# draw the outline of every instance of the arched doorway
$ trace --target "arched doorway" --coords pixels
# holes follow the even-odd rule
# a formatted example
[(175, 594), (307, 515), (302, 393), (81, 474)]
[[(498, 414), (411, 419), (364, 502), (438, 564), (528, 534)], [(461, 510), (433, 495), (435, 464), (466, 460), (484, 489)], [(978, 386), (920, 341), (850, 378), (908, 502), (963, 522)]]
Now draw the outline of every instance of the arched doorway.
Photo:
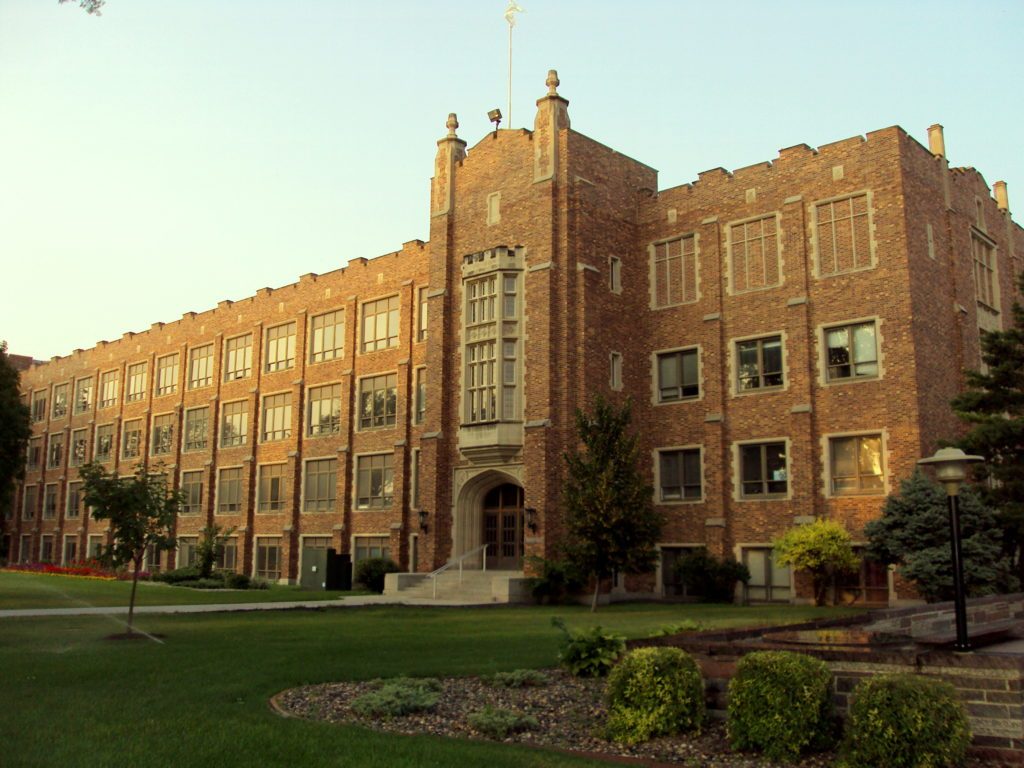
[(497, 570), (520, 570), (522, 566), (524, 543), (524, 496), (522, 487), (509, 482), (495, 487), (486, 493), (482, 504), (483, 543), (488, 544), (487, 555), (488, 567)]

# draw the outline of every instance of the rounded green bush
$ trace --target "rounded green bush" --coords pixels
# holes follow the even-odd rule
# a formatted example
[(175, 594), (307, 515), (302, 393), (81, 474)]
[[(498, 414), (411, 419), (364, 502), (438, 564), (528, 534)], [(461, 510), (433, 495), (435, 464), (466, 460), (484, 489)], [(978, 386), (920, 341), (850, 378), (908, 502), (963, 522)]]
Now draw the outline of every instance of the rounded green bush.
[(741, 658), (728, 690), (728, 733), (734, 749), (760, 751), (773, 760), (784, 761), (795, 760), (806, 748), (823, 749), (833, 744), (834, 720), (831, 692), (831, 673), (823, 661), (806, 655), (783, 651), (765, 651), (751, 653)]
[(678, 648), (665, 647), (636, 649), (627, 654), (611, 671), (606, 688), (608, 710), (607, 733), (612, 740), (632, 745), (647, 740), (652, 737), (699, 729), (705, 714), (703, 681), (700, 671), (692, 657)]
[(967, 716), (951, 685), (943, 681), (912, 674), (894, 674), (870, 678), (860, 683), (854, 691), (850, 703), (842, 752), (844, 765), (850, 768), (943, 768), (962, 764), (971, 739)]
[(355, 582), (361, 584), (367, 589), (377, 593), (383, 593), (385, 584), (385, 574), (399, 572), (399, 566), (388, 558), (368, 558), (358, 562), (355, 571)]

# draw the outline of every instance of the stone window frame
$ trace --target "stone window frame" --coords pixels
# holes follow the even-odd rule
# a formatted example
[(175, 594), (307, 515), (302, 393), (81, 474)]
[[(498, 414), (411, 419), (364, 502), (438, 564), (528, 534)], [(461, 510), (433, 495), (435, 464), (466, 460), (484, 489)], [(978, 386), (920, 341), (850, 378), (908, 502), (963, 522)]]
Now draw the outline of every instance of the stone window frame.
[[(210, 405), (202, 405), (185, 409), (182, 421), (182, 453), (192, 453), (210, 450), (212, 443), (211, 437), (213, 432), (211, 428)], [(205, 411), (205, 428), (203, 441), (201, 445), (192, 439), (192, 427), (196, 426), (190, 416), (201, 411)]]
[(60, 469), (63, 465), (65, 457), (64, 430), (47, 434), (45, 461), (45, 469)]
[[(67, 566), (79, 560), (78, 555), (78, 540), (79, 538), (77, 534), (69, 534), (65, 533), (62, 538), (61, 564)], [(73, 544), (73, 556), (69, 559), (69, 544)]]
[[(77, 467), (86, 463), (88, 458), (89, 444), (89, 429), (86, 427), (71, 430), (68, 454), (68, 465), (71, 467)], [(79, 444), (83, 446), (82, 452), (77, 451)]]
[[(252, 376), (253, 332), (249, 331), (244, 333), (224, 338), (222, 352), (222, 382), (227, 383), (234, 381), (243, 380)], [(248, 344), (241, 344), (244, 339), (248, 339)]]
[(39, 487), (37, 483), (33, 483), (24, 485), (22, 497), (22, 521), (33, 521), (36, 517), (36, 509), (39, 504)]
[(220, 549), (217, 558), (215, 558), (214, 565), (215, 570), (234, 573), (236, 572), (239, 564), (238, 553), (238, 538), (237, 534), (223, 537), (223, 545)]
[[(308, 355), (307, 364), (312, 365), (344, 358), (345, 346), (346, 318), (346, 307), (338, 307), (310, 316), (307, 322), (308, 348)], [(324, 343), (327, 328), (331, 328), (333, 336), (333, 346), (328, 350)], [(317, 321), (334, 315), (333, 322), (329, 326), (326, 320), (322, 321), (321, 327), (317, 328)], [(318, 331), (321, 348), (317, 351)]]
[[(249, 413), (249, 399), (242, 399), (226, 401), (220, 404), (218, 426), (218, 444), (221, 449), (246, 445), (248, 441)], [(239, 416), (243, 427), (238, 437), (232, 438), (231, 442), (226, 442), (228, 432), (225, 428), (227, 418)], [(233, 413), (240, 404), (240, 414)], [(232, 414), (228, 413), (228, 408), (232, 409)]]
[[(308, 438), (317, 438), (340, 434), (342, 417), (341, 403), (342, 393), (342, 381), (336, 381), (308, 386), (306, 390), (305, 421), (304, 435)], [(337, 419), (333, 415), (333, 408), (328, 423), (331, 429), (323, 430), (324, 421), (322, 412), (319, 420), (314, 420), (313, 408), (314, 402), (323, 403), (329, 399), (332, 403), (337, 399)], [(314, 392), (328, 389), (336, 391), (336, 397), (325, 398), (314, 399)]]
[[(397, 371), (383, 371), (358, 377), (356, 383), (356, 395), (357, 431), (364, 432), (391, 429), (398, 426), (399, 398), (399, 385)], [(383, 423), (376, 423), (378, 417), (375, 407), (371, 409), (370, 423), (366, 425), (363, 411), (364, 397), (369, 394), (376, 405), (376, 392), (384, 392), (384, 402)], [(389, 380), (394, 380), (393, 395), (390, 401), (393, 405), (393, 412), (388, 414), (388, 386)], [(371, 382), (370, 387), (376, 387), (375, 381), (379, 379), (384, 379), (384, 386), (380, 389), (374, 388), (364, 392), (364, 385)]]
[[(787, 586), (777, 585), (773, 582), (765, 584), (766, 592), (766, 599), (749, 598), (749, 586), (742, 586), (744, 600), (755, 600), (759, 602), (765, 602), (786, 603), (791, 602), (795, 593), (795, 576), (793, 567), (785, 567), (788, 573), (788, 582)], [(750, 550), (767, 550), (770, 558), (774, 548), (771, 541), (765, 542), (751, 541), (753, 542), (742, 542), (735, 544), (733, 550), (735, 559), (746, 566), (747, 560), (746, 554)], [(783, 590), (787, 593), (785, 598), (772, 599), (772, 590)], [(773, 572), (770, 568), (768, 574), (769, 581)]]
[[(976, 227), (971, 227), (969, 232), (971, 257), (972, 279), (976, 304), (993, 314), (999, 314), (1001, 310), (1001, 298), (998, 263), (999, 250), (998, 245), (985, 231)], [(990, 261), (979, 257), (979, 249), (985, 249)]]
[[(285, 441), (291, 439), (293, 432), (292, 428), (294, 416), (292, 392), (290, 389), (262, 394), (260, 400), (260, 416), (259, 443), (264, 443)], [(280, 420), (277, 413), (271, 414), (270, 410), (275, 411), (280, 410)], [(276, 398), (284, 398), (283, 402), (277, 403)], [(269, 430), (267, 426), (282, 427)]]
[(41, 518), (43, 520), (56, 520), (59, 516), (60, 484), (56, 482), (52, 482), (44, 484), (43, 495), (43, 500)]
[[(880, 381), (886, 376), (885, 334), (885, 322), (879, 314), (862, 316), (819, 323), (815, 328), (815, 343), (817, 347), (816, 359), (818, 384), (823, 387), (844, 386)], [(843, 378), (829, 379), (827, 331), (845, 327), (849, 328), (873, 322), (875, 329), (875, 336), (877, 367), (878, 371), (876, 376), (854, 376)]]
[[(337, 512), (339, 496), (338, 491), (339, 463), (337, 455), (327, 455), (304, 458), (302, 464), (300, 502), (300, 512), (311, 514), (327, 514)], [(313, 477), (310, 473), (310, 464), (321, 462), (334, 462), (334, 482), (327, 487), (333, 489), (335, 495), (321, 499), (319, 495), (311, 496), (308, 492), (308, 484)], [(315, 469), (315, 477), (322, 475), (327, 476), (333, 473), (329, 471), (321, 471), (318, 465)], [(310, 509), (310, 505), (317, 505)]]
[[(704, 446), (700, 444), (682, 444), (678, 445), (660, 446), (653, 450), (653, 482), (654, 501), (655, 505), (672, 506), (701, 504), (706, 502), (708, 496), (707, 471)], [(697, 450), (699, 461), (700, 496), (695, 498), (685, 498), (685, 491), (680, 499), (664, 499), (661, 480), (661, 463), (662, 454), (687, 452)]]
[[(874, 194), (872, 189), (866, 188), (852, 191), (838, 195), (811, 201), (808, 205), (808, 218), (811, 230), (810, 235), (813, 270), (814, 279), (827, 279), (869, 270), (876, 268), (878, 264), (875, 217)], [(868, 231), (869, 264), (847, 270), (823, 273), (821, 267), (821, 255), (818, 228), (818, 207), (827, 204), (833, 205), (844, 200), (852, 199), (862, 195), (866, 196), (867, 221)]]
[(297, 321), (293, 319), (267, 327), (263, 333), (264, 356), (262, 361), (264, 373), (273, 373), (288, 370), (294, 368), (296, 363)]
[(39, 423), (47, 421), (48, 413), (47, 407), (48, 397), (48, 390), (37, 390), (32, 392), (30, 413), (32, 423)]
[[(178, 516), (196, 516), (204, 513), (205, 497), (206, 471), (202, 469), (182, 469), (180, 476), (180, 490), (184, 495), (184, 501), (178, 511)], [(185, 477), (199, 475), (198, 490), (198, 498), (193, 512), (191, 500), (191, 489), (194, 485), (192, 477)]]
[[(789, 391), (791, 384), (788, 347), (788, 333), (784, 330), (768, 331), (730, 338), (728, 342), (727, 370), (729, 385), (729, 389), (731, 397), (744, 397), (783, 392)], [(740, 389), (739, 345), (750, 342), (771, 340), (778, 337), (780, 343), (782, 384), (745, 389)], [(759, 367), (764, 356), (759, 351)], [(763, 378), (764, 374), (762, 370), (758, 375)]]
[(86, 541), (86, 558), (93, 559), (101, 555), (104, 549), (104, 539), (106, 538), (104, 534), (88, 534)]
[(67, 416), (69, 409), (69, 397), (70, 387), (68, 382), (55, 383), (52, 387), (51, 408), (51, 419), (54, 420), (64, 418)]
[[(263, 535), (254, 537), (253, 544), (253, 556), (252, 560), (253, 576), (257, 578), (262, 578), (268, 581), (275, 582), (281, 579), (283, 560), (283, 537), (279, 535)], [(276, 570), (266, 567), (260, 569), (261, 548), (266, 548), (268, 555), (271, 549), (276, 550), (275, 559)], [(264, 567), (270, 564), (264, 563)]]
[(197, 554), (196, 550), (199, 542), (199, 537), (195, 534), (186, 534), (177, 536), (175, 542), (176, 564), (177, 568), (189, 567), (195, 563)]
[[(121, 460), (134, 459), (141, 461), (146, 452), (145, 420), (142, 418), (125, 420), (122, 425), (121, 436), (119, 448), (119, 456)], [(131, 454), (127, 453), (128, 444), (127, 440), (130, 433), (129, 425), (138, 425), (138, 440), (136, 444), (136, 452)]]
[[(792, 447), (790, 436), (771, 436), (737, 440), (732, 442), (730, 449), (731, 464), (732, 500), (740, 503), (781, 501), (787, 501), (793, 499), (793, 478)], [(742, 463), (742, 452), (743, 447), (772, 445), (783, 444), (785, 453), (785, 469), (787, 489), (785, 493), (773, 493), (745, 495), (743, 490)]]
[(125, 370), (125, 402), (136, 402), (145, 401), (147, 394), (148, 366), (148, 359), (127, 364)]
[(118, 404), (120, 376), (120, 369), (113, 369), (100, 372), (98, 386), (98, 408), (102, 409), (114, 407)]
[[(394, 451), (377, 451), (357, 454), (353, 457), (352, 509), (358, 511), (391, 510), (395, 505), (396, 491), (394, 479), (395, 469)], [(383, 472), (382, 481), (386, 479), (388, 469), (390, 469), (391, 489), (391, 496), (385, 495), (383, 490), (387, 483), (382, 482), (382, 491), (380, 496), (374, 496), (369, 493), (364, 497), (370, 500), (368, 504), (361, 504), (361, 492), (360, 479), (364, 471), (363, 461), (371, 461), (376, 458), (390, 461), (390, 468), (386, 466), (379, 468)], [(372, 492), (372, 473), (377, 469), (371, 465), (364, 470), (369, 473), (371, 484), (367, 491)], [(378, 498), (382, 501), (376, 505), (373, 500)]]
[[(283, 514), (288, 512), (288, 504), (291, 496), (288, 470), (289, 466), (288, 462), (268, 462), (257, 465), (255, 510), (257, 514)], [(264, 480), (268, 480), (267, 488), (264, 488)], [(243, 494), (239, 493), (239, 504)], [(268, 498), (264, 498), (266, 490)], [(272, 482), (277, 479), (277, 483)]]
[[(84, 510), (84, 495), (82, 492), (83, 481), (79, 480), (67, 481), (65, 495), (64, 514), (65, 520), (72, 519), (80, 519)], [(76, 504), (71, 504), (74, 499)]]
[[(890, 462), (888, 457), (889, 441), (888, 430), (883, 428), (832, 432), (821, 435), (820, 439), (823, 479), (823, 493), (826, 498), (837, 499), (877, 498), (888, 495), (891, 491)], [(877, 489), (870, 489), (863, 491), (836, 493), (833, 488), (833, 441), (860, 437), (876, 437), (880, 438), (879, 455), (881, 466), (881, 486)]]
[(623, 262), (620, 256), (609, 255), (608, 258), (609, 291), (614, 294), (619, 295), (623, 292), (622, 275), (622, 270)]
[(26, 445), (26, 470), (30, 471), (38, 469), (45, 463), (45, 459), (43, 439), (43, 435), (33, 435), (28, 438)]
[[(215, 468), (214, 504), (213, 509), (215, 516), (241, 515), (246, 514), (245, 493), (246, 479), (245, 464), (232, 464), (225, 466), (219, 466)], [(224, 496), (225, 482), (237, 483), (237, 497), (234, 501)], [(225, 481), (225, 476), (228, 472), (237, 473), (237, 477), (228, 477)], [(234, 509), (222, 509), (222, 504), (238, 507)]]
[[(398, 348), (401, 344), (401, 297), (399, 293), (391, 293), (363, 301), (360, 305), (359, 311), (360, 317), (360, 325), (359, 354), (363, 355)], [(367, 329), (368, 312), (372, 304), (375, 309), (371, 317), (375, 318), (372, 338), (368, 338)], [(378, 324), (376, 318), (380, 315), (386, 315), (385, 321), (384, 338), (377, 338)], [(381, 304), (385, 304), (383, 310), (378, 309)], [(391, 301), (395, 302), (395, 308), (391, 307)], [(392, 313), (394, 313), (394, 323), (392, 326)]]
[[(777, 210), (762, 213), (758, 215), (732, 220), (725, 223), (723, 228), (725, 240), (726, 265), (725, 276), (726, 291), (727, 295), (741, 295), (779, 288), (785, 284), (784, 263), (783, 215), (781, 211)], [(762, 222), (772, 218), (775, 225), (774, 239), (776, 243), (776, 250), (778, 282), (759, 286), (740, 289), (736, 287), (734, 277), (734, 269), (736, 256), (734, 252), (733, 227), (745, 226), (758, 222)], [(743, 243), (751, 242), (751, 238), (746, 238)], [(767, 239), (762, 233), (761, 240)]]
[[(699, 303), (702, 297), (701, 286), (701, 259), (700, 232), (694, 231), (684, 232), (665, 238), (659, 239), (648, 244), (649, 278), (649, 309), (654, 310), (660, 310)], [(658, 283), (657, 278), (658, 266), (657, 250), (659, 246), (677, 241), (681, 241), (691, 237), (693, 242), (694, 276), (694, 298), (690, 300), (683, 300), (676, 302), (671, 301), (666, 292), (666, 303), (658, 304)]]
[(624, 385), (623, 358), (623, 354), (618, 351), (609, 351), (609, 386), (612, 391), (621, 391)]
[(361, 533), (352, 535), (351, 541), (352, 564), (354, 569), (360, 560), (357, 556), (360, 550), (366, 550), (366, 547), (360, 547), (358, 541), (361, 539), (369, 539), (382, 540), (386, 542), (386, 547), (379, 547), (381, 553), (377, 555), (373, 554), (372, 548), (365, 559), (376, 557), (383, 557), (388, 558), (391, 554), (391, 537), (390, 533), (385, 533)]
[[(115, 448), (117, 445), (117, 430), (114, 422), (96, 425), (93, 436), (93, 460), (99, 462), (108, 462), (115, 454)], [(107, 453), (101, 453), (99, 450), (100, 430), (110, 427), (109, 438), (109, 447)]]
[(429, 305), (429, 300), (428, 285), (423, 285), (416, 288), (416, 331), (415, 340), (417, 343), (425, 341), (428, 337)]
[[(92, 409), (94, 401), (93, 376), (88, 376), (75, 379), (74, 398), (72, 409), (74, 414), (85, 413)], [(84, 404), (80, 402), (83, 398), (79, 396), (85, 391)], [(84, 387), (82, 383), (86, 383)]]
[[(152, 415), (149, 438), (148, 442), (149, 454), (152, 457), (173, 455), (176, 452), (174, 443), (177, 424), (177, 411), (170, 411)], [(169, 425), (170, 426), (169, 441), (169, 445), (166, 446), (166, 450), (157, 451), (157, 442), (158, 428), (162, 430)], [(158, 419), (162, 420), (161, 424), (157, 424)]]
[(54, 550), (55, 538), (53, 533), (43, 533), (40, 538), (40, 549), (38, 561), (44, 563), (53, 563), (54, 557)]
[(213, 385), (216, 379), (215, 372), (215, 342), (207, 342), (189, 348), (187, 356), (188, 363), (186, 388), (190, 391), (199, 389)]
[[(677, 347), (653, 350), (650, 355), (651, 365), (651, 404), (655, 406), (675, 405), (682, 403), (698, 402), (704, 399), (705, 392), (704, 381), (702, 345), (698, 344)], [(698, 393), (694, 395), (670, 399), (662, 399), (662, 388), (660, 382), (660, 358), (666, 356), (689, 353), (695, 352), (697, 360), (697, 381)]]
[[(154, 397), (174, 394), (178, 391), (181, 369), (181, 355), (178, 351), (156, 357), (154, 381)], [(165, 361), (174, 361), (169, 363)]]
[(32, 543), (33, 538), (31, 534), (26, 534), (22, 533), (19, 538), (19, 549), (18, 558), (19, 562), (25, 564), (31, 562), (32, 548), (33, 548)]

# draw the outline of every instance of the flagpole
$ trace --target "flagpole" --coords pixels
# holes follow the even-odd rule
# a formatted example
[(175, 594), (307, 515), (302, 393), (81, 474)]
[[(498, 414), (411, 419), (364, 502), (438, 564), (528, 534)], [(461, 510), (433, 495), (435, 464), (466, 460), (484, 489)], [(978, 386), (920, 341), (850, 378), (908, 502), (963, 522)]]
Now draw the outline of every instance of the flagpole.
[(512, 126), (512, 42), (512, 36), (513, 26), (510, 22), (509, 27), (508, 56), (508, 111), (507, 124), (510, 129)]

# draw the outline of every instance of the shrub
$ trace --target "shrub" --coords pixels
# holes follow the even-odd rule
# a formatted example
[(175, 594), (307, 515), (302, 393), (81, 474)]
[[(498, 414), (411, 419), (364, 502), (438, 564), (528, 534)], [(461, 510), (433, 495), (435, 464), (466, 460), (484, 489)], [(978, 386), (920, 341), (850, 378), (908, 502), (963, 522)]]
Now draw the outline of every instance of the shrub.
[(223, 574), (224, 582), (225, 587), (231, 589), (248, 589), (252, 586), (250, 578), (246, 574), (229, 572)]
[(399, 572), (399, 566), (391, 560), (386, 558), (368, 558), (358, 562), (355, 572), (355, 581), (363, 585), (366, 589), (378, 593), (384, 593), (385, 574)]
[(678, 560), (676, 571), (680, 579), (686, 586), (688, 593), (698, 597), (704, 602), (733, 602), (737, 582), (748, 583), (750, 575), (746, 566), (731, 558), (718, 559), (705, 549), (700, 549)]
[(353, 700), (352, 708), (358, 715), (377, 717), (395, 717), (433, 709), (440, 697), (440, 685), (438, 681), (430, 678), (415, 679), (402, 677), (380, 682), (378, 688)]
[(215, 576), (210, 578), (202, 578), (191, 581), (181, 583), (180, 586), (196, 589), (225, 589), (225, 581), (221, 578)]
[(200, 574), (198, 568), (191, 566), (184, 567), (153, 574), (152, 580), (172, 584), (179, 584), (183, 582), (196, 580), (200, 578)]
[(699, 631), (703, 629), (703, 625), (699, 622), (691, 619), (687, 619), (682, 621), (664, 625), (654, 632), (651, 637), (671, 636), (685, 632)]
[(641, 648), (628, 653), (610, 673), (606, 689), (609, 714), (606, 731), (612, 740), (632, 745), (647, 740), (652, 737), (699, 729), (705, 714), (704, 691), (701, 673), (692, 657), (678, 648), (662, 647), (658, 648)]
[(851, 698), (842, 752), (845, 766), (849, 768), (926, 768), (961, 765), (971, 738), (967, 716), (951, 685), (943, 681), (912, 674), (894, 674), (867, 679), (858, 685)]
[(259, 578), (251, 578), (249, 588), (252, 589), (265, 590), (269, 589), (269, 583), (265, 579)]
[(503, 708), (495, 708), (488, 705), (483, 710), (468, 715), (468, 723), (477, 731), (492, 738), (503, 739), (510, 734), (532, 729), (538, 727), (538, 721), (534, 717)]
[(860, 562), (853, 551), (850, 534), (841, 524), (833, 520), (817, 519), (812, 523), (791, 528), (780, 538), (773, 543), (775, 563), (779, 565), (807, 571), (812, 577), (815, 605), (824, 605), (829, 585), (834, 582), (835, 574), (856, 572)]
[(540, 568), (540, 575), (530, 580), (532, 597), (540, 604), (559, 604), (582, 592), (584, 585), (584, 581), (571, 564), (565, 562), (534, 557), (532, 562)]
[(547, 685), (549, 681), (548, 676), (539, 670), (527, 669), (520, 669), (509, 672), (499, 672), (490, 677), (488, 682), (497, 687), (515, 688), (532, 687), (542, 687)]
[(783, 651), (753, 652), (741, 658), (737, 665), (737, 673), (729, 684), (728, 709), (728, 732), (733, 748), (743, 750), (760, 750), (773, 760), (785, 761), (795, 759), (805, 748), (824, 749), (833, 743), (834, 720), (831, 696), (831, 674), (823, 661), (806, 655)]
[(599, 625), (585, 630), (572, 630), (567, 628), (560, 617), (554, 617), (551, 623), (563, 631), (563, 638), (559, 655), (559, 663), (573, 675), (579, 677), (596, 677), (606, 675), (625, 650), (625, 637), (609, 632), (605, 632)]

